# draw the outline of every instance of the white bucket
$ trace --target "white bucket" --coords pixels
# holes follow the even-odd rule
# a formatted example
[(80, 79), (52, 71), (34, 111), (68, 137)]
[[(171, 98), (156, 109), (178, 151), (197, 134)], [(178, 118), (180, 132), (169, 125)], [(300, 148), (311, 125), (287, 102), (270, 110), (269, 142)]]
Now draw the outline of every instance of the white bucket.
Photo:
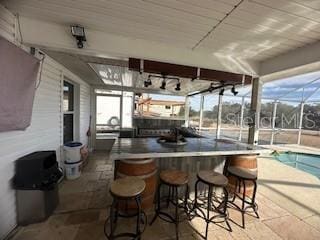
[(71, 142), (73, 143), (68, 143), (64, 145), (65, 158), (65, 162), (69, 163), (73, 163), (78, 162), (81, 160), (81, 156), (80, 149), (84, 146), (80, 143), (76, 142)]
[(81, 176), (82, 168), (82, 161), (77, 161), (79, 162), (71, 163), (66, 162), (64, 163), (65, 167), (66, 178), (69, 180), (71, 180), (79, 178)]

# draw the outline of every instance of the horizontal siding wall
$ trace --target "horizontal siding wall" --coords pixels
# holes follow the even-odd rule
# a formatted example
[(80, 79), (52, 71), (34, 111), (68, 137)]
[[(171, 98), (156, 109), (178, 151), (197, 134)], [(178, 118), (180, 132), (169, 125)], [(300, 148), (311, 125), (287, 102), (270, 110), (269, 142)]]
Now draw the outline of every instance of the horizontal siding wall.
[[(79, 140), (86, 143), (87, 139), (86, 134), (89, 122), (90, 110), (90, 86), (84, 82), (75, 75), (46, 55), (43, 66), (42, 79), (38, 89), (36, 91), (33, 108), (31, 125), (24, 131), (13, 131), (0, 133), (0, 229), (0, 239), (2, 239), (11, 231), (16, 227), (16, 207), (15, 192), (12, 188), (11, 181), (14, 175), (14, 161), (18, 158), (34, 151), (45, 150), (53, 150), (57, 151), (58, 161), (62, 162), (61, 155), (63, 136), (63, 131), (62, 104), (61, 99), (62, 95), (63, 75), (80, 85), (80, 113), (80, 121), (79, 123), (80, 127)], [(0, 5), (0, 35), (13, 42), (17, 42), (15, 35), (15, 17)]]
[(85, 85), (81, 84), (83, 85), (80, 85), (80, 129), (80, 141), (85, 144), (88, 144), (88, 140), (87, 133), (89, 127), (90, 121), (90, 96), (91, 90), (89, 86)]

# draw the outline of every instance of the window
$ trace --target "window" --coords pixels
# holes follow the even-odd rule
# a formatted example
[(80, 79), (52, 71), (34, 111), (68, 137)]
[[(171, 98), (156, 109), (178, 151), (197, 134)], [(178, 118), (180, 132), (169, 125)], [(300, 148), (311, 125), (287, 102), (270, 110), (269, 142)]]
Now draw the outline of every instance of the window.
[(171, 109), (171, 106), (167, 105), (166, 104), (165, 109)]
[(125, 92), (110, 90), (106, 90), (96, 89), (96, 129), (97, 133), (117, 132), (122, 128), (132, 128), (132, 121), (133, 99), (133, 92)]
[(74, 98), (74, 85), (66, 81), (64, 81), (63, 92), (63, 109), (64, 117), (63, 115), (64, 126), (63, 133), (64, 131), (63, 142), (66, 143), (74, 140)]

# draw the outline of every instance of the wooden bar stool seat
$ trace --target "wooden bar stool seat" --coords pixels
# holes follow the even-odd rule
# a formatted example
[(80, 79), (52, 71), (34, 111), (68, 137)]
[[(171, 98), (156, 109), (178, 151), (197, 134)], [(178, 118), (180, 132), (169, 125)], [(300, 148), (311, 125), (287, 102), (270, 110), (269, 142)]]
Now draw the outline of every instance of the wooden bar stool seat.
[[(147, 222), (146, 214), (142, 211), (141, 204), (141, 196), (146, 187), (146, 182), (138, 177), (125, 177), (116, 180), (112, 183), (110, 188), (110, 192), (113, 198), (112, 204), (110, 208), (110, 214), (105, 223), (104, 229), (105, 235), (109, 240), (128, 238), (133, 239), (141, 239), (141, 235), (144, 230), (145, 229), (141, 230), (141, 225), (144, 225), (144, 229)], [(136, 227), (136, 232), (124, 232), (115, 234), (118, 217), (128, 218), (135, 217), (137, 218)], [(119, 202), (124, 201), (126, 202), (130, 200), (134, 200), (136, 207), (133, 213), (127, 208), (123, 211), (119, 207)]]
[(133, 198), (141, 194), (144, 190), (146, 186), (145, 181), (137, 177), (124, 177), (126, 178), (121, 178), (114, 181), (111, 185), (110, 191), (112, 195), (121, 198)]
[(203, 182), (207, 184), (208, 184), (219, 187), (226, 187), (228, 184), (228, 178), (223, 175), (219, 173), (213, 171), (207, 170), (203, 170), (205, 171), (199, 171), (197, 175), (198, 179), (199, 179)]
[[(165, 221), (170, 223), (174, 223), (176, 228), (176, 239), (179, 239), (179, 224), (182, 220), (180, 216), (179, 208), (182, 208), (187, 213), (187, 200), (189, 196), (188, 175), (187, 173), (182, 171), (176, 170), (165, 170), (160, 173), (160, 181), (157, 190), (157, 202), (155, 210), (155, 215), (150, 224), (151, 225), (153, 224), (157, 217)], [(163, 206), (161, 206), (161, 200), (163, 199), (161, 196), (161, 186), (168, 186), (168, 194), (165, 198), (166, 202), (166, 207), (169, 208), (170, 202), (174, 207), (175, 211), (173, 215), (171, 212), (164, 211)], [(185, 188), (184, 196), (183, 199), (179, 198), (179, 189)], [(181, 203), (182, 199), (182, 205)], [(180, 203), (179, 202), (180, 199)]]
[(245, 168), (237, 167), (229, 167), (228, 169), (228, 173), (237, 177), (239, 177), (245, 180), (256, 180), (257, 178), (257, 171), (253, 171)]
[(184, 185), (188, 183), (188, 174), (185, 172), (177, 170), (165, 170), (160, 173), (160, 180), (169, 185), (174, 185), (179, 186)]

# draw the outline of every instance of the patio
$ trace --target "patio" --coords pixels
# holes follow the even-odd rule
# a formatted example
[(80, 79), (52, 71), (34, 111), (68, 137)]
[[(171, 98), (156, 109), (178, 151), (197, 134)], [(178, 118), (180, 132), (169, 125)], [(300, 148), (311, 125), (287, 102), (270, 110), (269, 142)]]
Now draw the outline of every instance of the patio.
[[(320, 238), (320, 182), (317, 178), (273, 160), (268, 156), (263, 156), (258, 159), (259, 173), (259, 183), (257, 201), (259, 208), (260, 219), (248, 216), (246, 217), (247, 225), (245, 230), (231, 222), (232, 233), (214, 225), (210, 225), (209, 234), (209, 239), (232, 239), (236, 240), (243, 239), (259, 240), (268, 239), (315, 240)], [(108, 187), (113, 178), (112, 164), (104, 152), (95, 152), (90, 158), (89, 164), (85, 167), (83, 175), (78, 180), (64, 182), (60, 187), (61, 202), (54, 214), (45, 222), (19, 228), (17, 234), (11, 239), (16, 240), (38, 240), (42, 239), (53, 240), (100, 240), (105, 239), (103, 228), (111, 198), (108, 193)], [(155, 224), (147, 227), (141, 239), (164, 240), (174, 239), (174, 226), (156, 219)], [(190, 224), (199, 231), (205, 230), (203, 220), (196, 219), (189, 223), (184, 221), (180, 230), (181, 240), (202, 239), (190, 228)], [(240, 213), (234, 210), (230, 210), (230, 218), (237, 222), (241, 219)], [(128, 230), (135, 222), (125, 221), (120, 222), (119, 228)], [(149, 222), (152, 215), (149, 215)]]
[[(189, 203), (201, 201), (207, 213), (207, 223), (216, 215), (226, 224), (231, 223), (232, 233), (214, 224), (209, 224), (209, 236), (201, 238), (196, 232), (204, 233), (208, 227), (203, 219), (197, 218), (182, 222), (178, 231), (179, 216), (177, 207), (172, 215), (171, 224), (159, 219), (152, 225), (147, 224), (141, 238), (147, 240), (173, 240), (177, 231), (181, 240), (250, 239), (319, 240), (320, 236), (320, 23), (320, 1), (294, 0), (161, 0), (0, 0), (0, 240), (99, 240), (112, 239), (113, 221), (108, 222), (111, 234), (104, 234), (105, 223), (113, 209), (111, 203), (120, 200), (133, 201), (139, 219), (119, 220), (117, 231), (137, 230), (133, 239), (139, 239), (141, 221), (140, 206), (151, 208), (147, 212), (149, 224), (155, 213), (159, 214), (160, 204), (154, 210), (155, 197), (165, 192), (157, 186), (169, 185), (172, 206), (178, 206), (178, 195), (190, 196)], [(233, 188), (239, 191), (239, 211), (231, 207)], [(197, 195), (198, 185), (201, 193), (206, 188), (208, 195), (207, 202)], [(258, 219), (248, 214), (250, 209), (260, 215)], [(119, 189), (113, 192), (115, 181)]]

